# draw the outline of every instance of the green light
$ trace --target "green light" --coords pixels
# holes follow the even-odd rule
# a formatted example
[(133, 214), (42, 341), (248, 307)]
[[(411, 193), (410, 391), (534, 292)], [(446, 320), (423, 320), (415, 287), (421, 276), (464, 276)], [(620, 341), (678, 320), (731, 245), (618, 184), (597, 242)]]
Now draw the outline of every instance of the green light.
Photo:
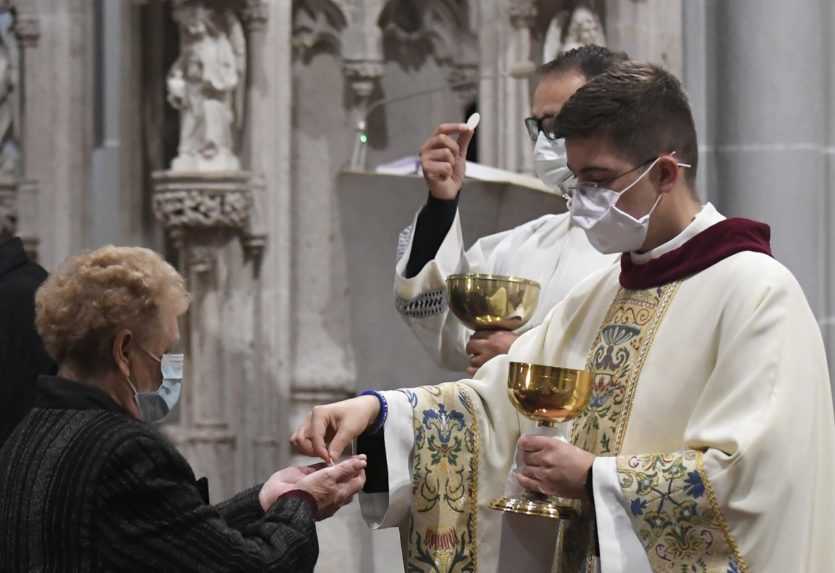
[(360, 136), (360, 142), (364, 144), (366, 144), (368, 140), (367, 134), (363, 133), (361, 133)]

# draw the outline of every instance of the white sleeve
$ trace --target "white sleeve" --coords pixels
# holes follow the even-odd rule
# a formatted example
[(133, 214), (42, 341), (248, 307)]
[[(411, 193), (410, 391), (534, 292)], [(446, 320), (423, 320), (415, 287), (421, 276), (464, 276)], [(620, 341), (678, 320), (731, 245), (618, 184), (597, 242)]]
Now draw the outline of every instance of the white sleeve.
[(384, 436), (388, 477), (388, 491), (377, 493), (360, 493), (359, 498), (362, 514), (368, 525), (373, 529), (385, 528), (398, 526), (408, 514), (411, 503), (412, 486), (410, 457), (414, 444), (414, 429), (412, 425), (412, 408), (406, 395), (399, 391), (386, 391), (382, 392), (388, 404), (388, 414), (385, 424)]
[(600, 573), (652, 573), (646, 552), (634, 531), (632, 522), (627, 512), (626, 501), (620, 487), (615, 457), (599, 457), (594, 460), (593, 475), (594, 503), (600, 553)]
[(410, 226), (402, 232), (398, 242), (398, 257), (394, 281), (395, 303), (398, 312), (436, 363), (449, 369), (463, 371), (468, 367), (466, 345), (472, 332), (461, 323), (448, 309), (446, 289), (446, 278), (453, 274), (472, 272), (492, 272), (492, 255), (498, 245), (511, 231), (503, 232), (479, 239), (471, 249), (465, 253), (460, 215), (457, 211), (455, 218), (434, 259), (428, 262), (415, 277), (406, 278), (404, 274), (412, 251), (417, 215)]

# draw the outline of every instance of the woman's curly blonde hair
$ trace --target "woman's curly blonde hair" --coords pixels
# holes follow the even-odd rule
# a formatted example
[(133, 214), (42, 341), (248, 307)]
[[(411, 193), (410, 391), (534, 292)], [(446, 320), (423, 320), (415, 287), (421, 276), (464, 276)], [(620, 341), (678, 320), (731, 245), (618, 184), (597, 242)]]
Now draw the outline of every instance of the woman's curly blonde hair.
[(160, 327), (160, 310), (182, 314), (188, 308), (189, 298), (182, 276), (168, 263), (152, 250), (138, 247), (117, 247), (111, 245), (67, 259), (58, 271), (51, 275), (36, 293), (36, 327), (45, 345), (47, 351), (58, 364), (69, 363), (86, 376), (108, 370), (114, 366), (112, 355), (112, 341), (119, 329), (129, 329), (143, 339)]

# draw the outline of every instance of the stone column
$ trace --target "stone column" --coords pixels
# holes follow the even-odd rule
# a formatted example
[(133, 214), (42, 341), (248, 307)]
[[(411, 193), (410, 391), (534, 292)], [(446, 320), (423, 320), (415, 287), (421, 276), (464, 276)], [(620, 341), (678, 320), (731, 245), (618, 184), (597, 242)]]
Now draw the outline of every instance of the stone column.
[[(267, 3), (267, 17), (264, 48), (266, 56), (261, 60), (264, 68), (263, 96), (268, 103), (261, 134), (264, 138), (263, 146), (260, 150), (264, 180), (263, 225), (270, 230), (270, 246), (265, 250), (259, 279), (262, 286), (254, 352), (259, 355), (259, 376), (262, 384), (273, 389), (278, 403), (271, 413), (279, 465), (287, 464), (290, 457), (289, 447), (286, 440), (291, 424), (289, 419), (291, 399), (293, 322), (292, 303), (293, 269), (292, 260), (294, 226), (292, 212), (293, 205), (291, 167), (293, 79), (291, 61), (292, 0), (274, 0)], [(263, 464), (259, 463), (259, 471), (264, 471)]]
[(537, 6), (535, 0), (511, 1), (498, 0), (483, 4), (480, 15), (480, 71), (483, 76), (496, 76), (479, 82), (479, 107), (483, 118), (490, 119), (481, 123), (478, 131), (480, 162), (510, 170), (533, 172), (532, 148), (523, 127), (523, 119), (530, 113), (530, 82), (514, 79), (508, 76), (514, 65), (531, 60), (531, 29), (537, 16)]
[(535, 0), (494, 0), (481, 4), (479, 16), (480, 72), (486, 78), (479, 82), (479, 112), (490, 121), (482, 121), (478, 129), (480, 162), (506, 169), (527, 172), (533, 172), (533, 151), (523, 125), (523, 119), (530, 114), (530, 82), (511, 78), (509, 74), (514, 66), (531, 61), (531, 30), (539, 13)]
[(36, 2), (18, 2), (21, 25), (28, 26), (36, 21), (40, 36), (37, 49), (25, 49), (26, 118), (24, 132), (27, 179), (37, 179), (39, 188), (37, 229), (40, 236), (39, 255), (44, 266), (50, 268), (68, 256), (77, 253), (84, 243), (89, 221), (85, 205), (90, 183), (90, 154), (93, 142), (93, 91), (92, 71), (94, 67), (94, 3), (89, 0), (40, 0)]
[[(828, 351), (828, 361), (830, 369), (830, 380), (835, 382), (835, 102), (835, 70), (830, 62), (835, 61), (835, 38), (830, 34), (825, 34), (824, 54), (822, 62), (828, 65), (824, 77), (827, 81), (825, 94), (827, 126), (826, 143), (824, 158), (826, 165), (825, 179), (822, 190), (825, 197), (824, 226), (825, 234), (823, 238), (824, 252), (820, 261), (825, 272), (824, 283), (824, 311), (820, 321)], [(826, 0), (821, 0), (824, 11), (822, 21), (826, 30), (832, 30), (835, 25), (835, 4)]]
[[(264, 176), (265, 170), (273, 159), (274, 150), (270, 143), (273, 94), (275, 79), (270, 77), (267, 56), (269, 5), (263, 0), (248, 0), (242, 13), (242, 18), (247, 35), (248, 65), (247, 106), (242, 155), (247, 166), (257, 176), (252, 190), (254, 207), (244, 242), (247, 249), (257, 261), (259, 270), (267, 243), (266, 207), (268, 200)], [(264, 287), (260, 270), (253, 278), (254, 291), (251, 295), (254, 301), (252, 321), (255, 343), (251, 366), (256, 375), (252, 378), (246, 402), (247, 414), (242, 421), (247, 426), (246, 435), (250, 442), (243, 450), (245, 480), (252, 482), (266, 479), (279, 466), (283, 449), (280, 396), (280, 391), (275, 382), (275, 373), (269, 371), (265, 362), (273, 350), (264, 345), (263, 330), (272, 326), (264, 314)]]
[(122, 48), (125, 37), (122, 32), (123, 9), (132, 7), (128, 4), (107, 1), (96, 3), (96, 10), (99, 11), (96, 50), (97, 97), (92, 101), (96, 118), (96, 141), (92, 151), (90, 192), (87, 196), (87, 206), (90, 224), (85, 239), (86, 246), (94, 248), (107, 244), (119, 243), (123, 236), (123, 226), (124, 208), (122, 200), (121, 169), (121, 139), (122, 76), (128, 75), (123, 68)]
[[(821, 119), (826, 118), (822, 12), (822, 0), (799, 0), (789, 3), (777, 0), (738, 0), (717, 3), (715, 25), (716, 53), (715, 80), (717, 119), (715, 127), (715, 158), (721, 208), (730, 215), (743, 215), (763, 220), (772, 225), (774, 253), (796, 274), (815, 312), (822, 311), (822, 277), (819, 259), (823, 248), (824, 176), (821, 154), (824, 150), (825, 124)], [(799, 33), (786, 34), (788, 29)]]
[(701, 184), (708, 186), (706, 194), (726, 215), (751, 217), (771, 224), (774, 255), (794, 273), (830, 341), (829, 355), (832, 368), (833, 257), (831, 227), (833, 174), (831, 144), (835, 132), (831, 100), (833, 75), (828, 64), (832, 58), (832, 41), (825, 35), (833, 16), (829, 0), (801, 0), (789, 3), (777, 0), (687, 1), (685, 16), (685, 76), (693, 101), (702, 140), (700, 158)]
[(27, 121), (27, 116), (32, 113), (27, 92), (27, 70), (31, 60), (31, 51), (37, 48), (40, 36), (39, 20), (35, 14), (19, 9), (15, 21), (14, 28), (18, 41), (19, 58), (18, 81), (18, 95), (17, 130), (21, 155), (20, 169), (16, 193), (17, 221), (17, 233), (21, 238), (28, 255), (35, 260), (39, 259), (38, 247), (40, 242), (38, 224), (38, 182), (31, 175), (35, 158), (28, 148), (30, 137), (28, 131), (32, 122)]

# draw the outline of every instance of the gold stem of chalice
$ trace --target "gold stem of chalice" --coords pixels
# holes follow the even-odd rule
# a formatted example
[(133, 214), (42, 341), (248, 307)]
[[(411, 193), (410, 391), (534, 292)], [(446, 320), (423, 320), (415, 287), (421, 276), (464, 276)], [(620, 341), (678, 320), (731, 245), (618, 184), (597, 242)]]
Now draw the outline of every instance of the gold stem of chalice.
[[(588, 371), (516, 362), (511, 362), (509, 366), (508, 381), (508, 395), (515, 408), (523, 415), (537, 422), (538, 429), (553, 428), (577, 416), (586, 406), (590, 398), (592, 382), (592, 373)], [(554, 496), (549, 496), (534, 492), (526, 492), (522, 495), (501, 497), (490, 502), (489, 506), (493, 509), (527, 515), (567, 520), (577, 517), (576, 502)], [(536, 431), (537, 434), (548, 434), (548, 431)]]

